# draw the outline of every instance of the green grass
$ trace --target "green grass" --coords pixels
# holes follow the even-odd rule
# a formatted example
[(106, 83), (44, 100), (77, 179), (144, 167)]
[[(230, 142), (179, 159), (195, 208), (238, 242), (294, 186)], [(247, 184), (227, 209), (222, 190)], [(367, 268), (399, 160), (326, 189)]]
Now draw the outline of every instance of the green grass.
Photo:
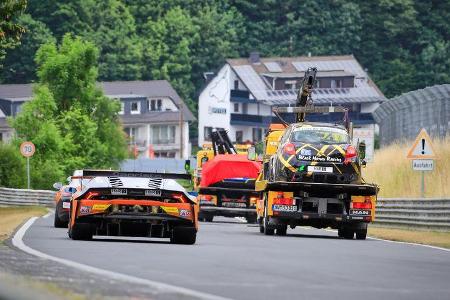
[(30, 217), (37, 216), (41, 216), (47, 213), (47, 209), (45, 207), (35, 206), (15, 206), (13, 207), (0, 207), (0, 241), (3, 241), (9, 237), (12, 233), (16, 227), (17, 227)]
[[(412, 170), (411, 164), (411, 160), (406, 158), (407, 153), (414, 141), (410, 141), (405, 143), (395, 143), (389, 146), (376, 151), (373, 163), (368, 163), (367, 167), (363, 170), (363, 176), (367, 182), (373, 183), (377, 183), (381, 188), (379, 196), (387, 198), (396, 197), (420, 197), (421, 172)], [(429, 172), (425, 172), (425, 197), (450, 197), (450, 135), (448, 137), (442, 140), (434, 140), (433, 145), (438, 157), (435, 161), (435, 169)]]

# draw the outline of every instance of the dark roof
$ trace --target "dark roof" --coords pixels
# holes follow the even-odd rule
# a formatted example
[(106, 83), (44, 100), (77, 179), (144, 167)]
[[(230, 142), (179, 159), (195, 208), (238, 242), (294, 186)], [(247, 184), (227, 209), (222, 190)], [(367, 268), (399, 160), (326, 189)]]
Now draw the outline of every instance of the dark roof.
[[(161, 112), (149, 112), (144, 114), (128, 115), (120, 115), (123, 124), (125, 125), (138, 124), (155, 123), (180, 122), (180, 116), (179, 112), (167, 111), (163, 111)], [(184, 119), (186, 114), (183, 114), (183, 121), (191, 121)]]
[(184, 120), (189, 121), (196, 120), (189, 108), (185, 105), (183, 101), (167, 80), (153, 80), (151, 81), (125, 81), (103, 82), (99, 82), (99, 85), (103, 87), (104, 93), (109, 96), (118, 95), (132, 94), (137, 95), (141, 95), (147, 97), (168, 97), (172, 99), (178, 107), (181, 103), (183, 106)]
[(11, 101), (25, 101), (30, 99), (32, 95), (32, 89), (33, 85), (31, 84), (1, 84), (0, 87), (0, 99), (3, 99)]
[[(153, 80), (151, 81), (123, 81), (103, 82), (99, 82), (98, 85), (103, 88), (104, 94), (110, 97), (119, 96), (125, 96), (129, 94), (142, 96), (145, 97), (170, 97), (178, 107), (182, 104), (184, 120), (190, 121), (196, 120), (192, 113), (175, 90), (173, 88), (167, 80)], [(11, 101), (27, 101), (31, 99), (32, 95), (32, 84), (2, 84), (0, 87), (0, 99), (5, 99)]]

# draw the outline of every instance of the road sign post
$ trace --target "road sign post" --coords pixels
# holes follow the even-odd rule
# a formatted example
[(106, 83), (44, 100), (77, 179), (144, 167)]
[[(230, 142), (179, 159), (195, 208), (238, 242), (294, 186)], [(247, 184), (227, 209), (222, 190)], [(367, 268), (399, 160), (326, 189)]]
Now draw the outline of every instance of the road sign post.
[(434, 160), (436, 157), (435, 152), (432, 145), (431, 139), (424, 128), (422, 129), (414, 142), (407, 155), (407, 159), (412, 159), (412, 166), (413, 170), (417, 171), (421, 171), (421, 197), (424, 198), (425, 196), (425, 172), (434, 170)]
[(26, 157), (27, 161), (27, 188), (30, 189), (30, 158), (35, 152), (35, 145), (31, 142), (23, 142), (20, 146), (20, 151), (23, 156)]

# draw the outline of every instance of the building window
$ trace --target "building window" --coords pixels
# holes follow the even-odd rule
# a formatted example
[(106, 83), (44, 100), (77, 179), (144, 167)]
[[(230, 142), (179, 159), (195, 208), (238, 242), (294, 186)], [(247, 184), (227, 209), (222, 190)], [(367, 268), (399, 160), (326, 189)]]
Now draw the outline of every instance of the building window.
[(235, 90), (239, 90), (239, 80), (234, 80), (234, 88)]
[(247, 114), (248, 112), (248, 103), (242, 103), (242, 112), (243, 114)]
[(296, 81), (294, 80), (289, 80), (285, 81), (285, 89), (296, 89)]
[(175, 143), (175, 133), (176, 127), (173, 125), (154, 125), (156, 126), (152, 126), (152, 143), (155, 144), (171, 144)]
[(263, 135), (264, 130), (261, 128), (252, 128), (252, 134), (253, 142), (258, 142), (262, 141)]
[(236, 143), (242, 144), (243, 142), (243, 131), (236, 131)]
[(122, 101), (120, 104), (121, 110), (120, 108), (119, 114), (122, 115), (124, 114), (124, 104)]
[(212, 127), (204, 127), (204, 140), (207, 141), (211, 141)]
[(149, 110), (152, 111), (161, 111), (162, 109), (162, 99), (151, 99), (149, 102)]
[(342, 80), (332, 79), (331, 82), (331, 88), (341, 88), (342, 86)]
[(137, 128), (133, 127), (125, 127), (124, 130), (128, 138), (130, 144), (134, 144), (137, 131)]
[(234, 112), (239, 112), (239, 103), (234, 103)]
[(138, 101), (135, 101), (131, 102), (131, 114), (140, 114), (140, 102)]
[(157, 158), (175, 158), (175, 152), (169, 151), (155, 151), (154, 156)]

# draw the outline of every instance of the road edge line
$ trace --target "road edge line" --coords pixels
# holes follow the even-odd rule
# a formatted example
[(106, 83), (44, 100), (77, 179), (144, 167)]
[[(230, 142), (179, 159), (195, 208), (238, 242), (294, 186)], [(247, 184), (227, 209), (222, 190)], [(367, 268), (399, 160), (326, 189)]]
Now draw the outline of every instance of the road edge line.
[[(387, 242), (401, 244), (409, 245), (414, 246), (418, 246), (435, 249), (437, 250), (441, 250), (446, 252), (450, 252), (450, 249), (441, 247), (424, 244), (410, 242), (398, 241), (384, 239), (368, 236), (367, 235), (367, 239), (369, 239)], [(337, 234), (337, 230), (327, 229), (323, 229), (323, 230), (331, 232), (336, 232)]]
[(106, 276), (112, 279), (138, 284), (150, 286), (160, 291), (177, 293), (202, 299), (219, 300), (229, 300), (229, 298), (214, 295), (193, 290), (164, 283), (141, 278), (116, 272), (98, 268), (65, 259), (52, 256), (34, 249), (28, 246), (23, 242), (23, 238), (28, 229), (29, 229), (38, 218), (39, 217), (32, 217), (16, 231), (12, 239), (12, 245), (22, 251), (37, 257), (54, 261), (79, 270), (103, 276)]

